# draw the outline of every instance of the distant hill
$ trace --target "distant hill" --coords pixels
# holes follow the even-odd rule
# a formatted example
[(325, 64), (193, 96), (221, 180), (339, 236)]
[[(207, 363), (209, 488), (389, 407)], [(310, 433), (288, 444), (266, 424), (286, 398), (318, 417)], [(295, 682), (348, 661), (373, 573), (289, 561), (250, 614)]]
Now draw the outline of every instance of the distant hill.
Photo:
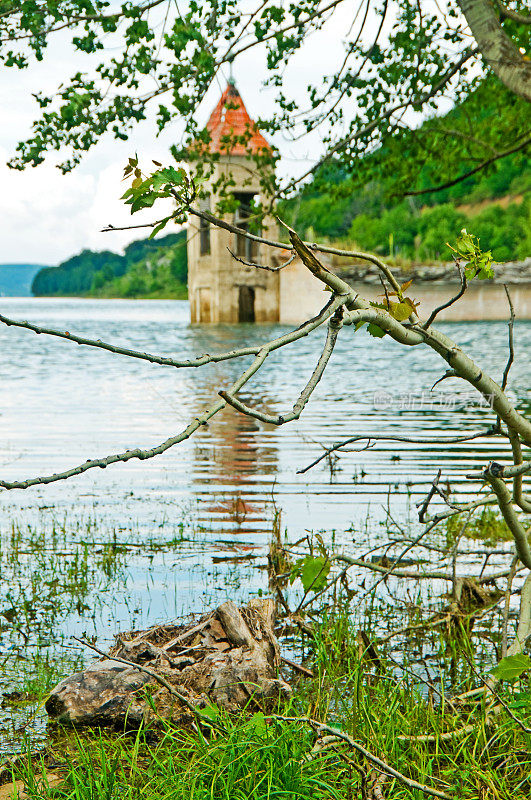
[(84, 250), (55, 267), (47, 267), (38, 271), (33, 280), (31, 289), (35, 296), (85, 296), (118, 297), (185, 297), (187, 277), (186, 232), (180, 232), (155, 239), (141, 239), (129, 244), (122, 255), (109, 251)]
[(31, 296), (31, 287), (33, 279), (37, 272), (43, 268), (43, 265), (27, 264), (0, 264), (0, 296)]

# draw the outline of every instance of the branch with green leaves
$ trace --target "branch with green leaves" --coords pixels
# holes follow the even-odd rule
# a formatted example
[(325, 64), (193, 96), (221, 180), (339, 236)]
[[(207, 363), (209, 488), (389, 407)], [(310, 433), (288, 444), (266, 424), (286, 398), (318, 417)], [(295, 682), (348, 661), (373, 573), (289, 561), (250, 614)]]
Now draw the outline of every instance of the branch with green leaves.
[[(20, 170), (56, 156), (60, 169), (70, 172), (106, 133), (125, 141), (140, 123), (151, 124), (157, 134), (178, 120), (180, 141), (173, 147), (174, 154), (194, 162), (197, 175), (212, 174), (218, 154), (210, 152), (211, 134), (199, 121), (199, 108), (212, 88), (224, 84), (229, 66), (236, 58), (236, 70), (250, 52), (264, 59), (268, 69), (262, 85), (272, 100), (257, 125), (267, 134), (280, 133), (289, 140), (301, 140), (316, 131), (325, 147), (305, 175), (322, 174), (322, 166), (338, 163), (363, 185), (387, 170), (393, 192), (422, 191), (427, 184), (418, 178), (428, 156), (444, 147), (444, 158), (429, 158), (428, 184), (437, 187), (490, 165), (493, 152), (500, 158), (511, 156), (506, 142), (517, 142), (529, 127), (525, 101), (529, 72), (527, 15), (500, 1), (498, 9), (492, 0), (453, 0), (446, 4), (400, 0), (363, 0), (352, 9), (344, 0), (305, 0), (280, 4), (271, 0), (200, 0), (181, 8), (169, 0), (147, 0), (143, 2), (96, 0), (4, 0), (0, 5), (0, 63), (11, 70), (38, 69), (59, 36), (76, 62), (70, 77), (60, 76), (56, 90), (35, 94), (36, 119), (9, 162), (12, 167)], [(290, 82), (299, 54), (324, 32), (335, 45), (339, 56), (334, 67), (317, 65), (298, 101), (294, 100)], [(277, 153), (252, 154), (248, 135), (229, 136), (225, 149), (237, 144), (247, 147), (261, 181), (281, 197), (293, 191), (305, 176), (276, 181), (270, 173)], [(480, 134), (471, 144), (467, 114), (454, 120), (459, 136), (445, 135), (433, 112), (449, 98), (454, 104), (469, 103), (479, 108)], [(484, 94), (504, 97), (502, 114), (495, 109), (484, 125)], [(429, 119), (429, 130), (418, 131), (416, 112)], [(406, 133), (408, 157), (397, 156)]]

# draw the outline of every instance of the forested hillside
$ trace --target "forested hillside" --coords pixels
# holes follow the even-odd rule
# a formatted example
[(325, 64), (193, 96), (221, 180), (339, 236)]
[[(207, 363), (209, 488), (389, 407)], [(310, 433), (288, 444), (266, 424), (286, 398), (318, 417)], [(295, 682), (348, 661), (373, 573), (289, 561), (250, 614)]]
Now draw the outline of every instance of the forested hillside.
[[(455, 240), (463, 226), (480, 238), (483, 247), (491, 250), (496, 261), (521, 260), (531, 255), (531, 157), (528, 144), (520, 150), (516, 133), (514, 152), (500, 159), (494, 156), (488, 167), (468, 175), (466, 166), (459, 162), (459, 150), (454, 150), (447, 134), (454, 130), (456, 141), (470, 140), (472, 152), (479, 137), (502, 118), (524, 124), (526, 117), (531, 117), (529, 105), (510, 97), (506, 90), (486, 79), (464, 103), (443, 116), (427, 120), (415, 131), (405, 130), (402, 136), (357, 162), (355, 172), (333, 161), (320, 168), (296, 196), (279, 204), (279, 215), (309, 239), (337, 241), (398, 260), (424, 264), (451, 260), (452, 254), (445, 242)], [(185, 297), (187, 276), (186, 233), (182, 231), (157, 239), (143, 239), (132, 243), (126, 248), (123, 256), (109, 251), (97, 252), (86, 250), (53, 268), (44, 268), (35, 277), (31, 290), (37, 295), (88, 295), (104, 297)], [(404, 182), (404, 165), (408, 153), (413, 154), (410, 163), (423, 165)], [(441, 174), (440, 159), (447, 159), (446, 183), (436, 191), (436, 176)], [(479, 120), (483, 131), (467, 130), (468, 119)], [(411, 186), (411, 195), (403, 197), (405, 185)]]
[[(495, 260), (502, 261), (522, 259), (531, 255), (531, 159), (523, 155), (508, 157), (494, 166), (490, 174), (468, 180), (440, 193), (394, 201), (387, 196), (385, 182), (375, 181), (359, 190), (353, 189), (349, 192), (349, 179), (338, 170), (336, 187), (323, 191), (319, 190), (319, 180), (305, 188), (298, 198), (285, 204), (281, 214), (309, 239), (347, 240), (361, 248), (382, 254), (422, 262), (451, 260), (451, 251), (444, 246), (446, 241), (454, 239), (464, 226), (480, 238), (483, 246), (492, 250)], [(329, 183), (333, 167), (329, 167), (326, 179)]]
[[(383, 255), (425, 262), (451, 259), (451, 254), (444, 242), (456, 237), (462, 227), (466, 227), (480, 237), (483, 246), (492, 250), (495, 259), (501, 261), (520, 259), (531, 255), (531, 145), (519, 131), (531, 125), (531, 106), (513, 97), (494, 81), (487, 78), (468, 99), (445, 115), (427, 120), (415, 131), (407, 130), (379, 150), (356, 162), (356, 169), (350, 173), (336, 162), (322, 167), (296, 197), (282, 204), (281, 215), (309, 238), (342, 239)], [(485, 137), (498, 128), (502, 120), (513, 127), (512, 154), (498, 160), (496, 147), (492, 147), (492, 163), (474, 173), (461, 157), (464, 141), (472, 159), (480, 166), (482, 157), (474, 158), (475, 150)], [(412, 193), (404, 198), (406, 189)]]
[(86, 250), (54, 267), (48, 267), (39, 271), (33, 280), (32, 293), (38, 296), (73, 296), (77, 295), (111, 297), (131, 297), (150, 296), (179, 297), (186, 296), (187, 267), (185, 230), (156, 239), (145, 239), (134, 241), (126, 247), (123, 255), (108, 251), (97, 252)]

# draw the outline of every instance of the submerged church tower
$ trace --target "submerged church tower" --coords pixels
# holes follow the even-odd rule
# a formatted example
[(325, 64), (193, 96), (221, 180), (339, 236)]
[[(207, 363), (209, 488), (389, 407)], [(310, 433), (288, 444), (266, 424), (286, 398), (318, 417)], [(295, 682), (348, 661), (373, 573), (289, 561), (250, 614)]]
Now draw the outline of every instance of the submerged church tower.
[[(267, 248), (238, 235), (211, 225), (196, 217), (190, 217), (187, 238), (188, 264), (188, 286), (192, 323), (279, 322), (280, 298), (279, 274), (247, 266), (233, 258), (228, 248), (245, 261), (267, 263)], [(271, 146), (257, 129), (249, 115), (233, 80), (230, 80), (207, 124), (210, 135), (209, 151), (220, 156), (205, 188), (209, 195), (201, 201), (200, 210), (215, 211), (218, 199), (215, 188), (223, 177), (230, 176), (235, 198), (239, 203), (238, 211), (224, 218), (243, 230), (248, 228), (252, 201), (261, 199), (259, 178), (252, 155), (272, 151)], [(262, 230), (262, 236), (276, 239), (276, 225), (266, 222)], [(234, 137), (246, 137), (247, 145), (234, 141)]]

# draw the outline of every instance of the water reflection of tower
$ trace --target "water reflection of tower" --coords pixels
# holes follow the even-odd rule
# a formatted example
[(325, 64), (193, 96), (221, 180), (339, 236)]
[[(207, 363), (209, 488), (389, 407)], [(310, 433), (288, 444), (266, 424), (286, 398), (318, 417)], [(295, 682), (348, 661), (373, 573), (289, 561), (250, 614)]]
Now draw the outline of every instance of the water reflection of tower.
[[(192, 480), (195, 485), (200, 507), (200, 521), (208, 527), (231, 533), (264, 532), (270, 530), (271, 514), (271, 488), (278, 469), (277, 430), (272, 426), (265, 425), (230, 408), (226, 408), (211, 420), (206, 428), (198, 432), (194, 440), (194, 463)], [(211, 397), (215, 396), (220, 387), (228, 383), (227, 377), (223, 378), (222, 372), (227, 376), (235, 373), (231, 365), (224, 369), (218, 367), (203, 384), (202, 390)], [(260, 390), (260, 394), (240, 392), (238, 396), (246, 403), (270, 406), (271, 400), (266, 390)]]

